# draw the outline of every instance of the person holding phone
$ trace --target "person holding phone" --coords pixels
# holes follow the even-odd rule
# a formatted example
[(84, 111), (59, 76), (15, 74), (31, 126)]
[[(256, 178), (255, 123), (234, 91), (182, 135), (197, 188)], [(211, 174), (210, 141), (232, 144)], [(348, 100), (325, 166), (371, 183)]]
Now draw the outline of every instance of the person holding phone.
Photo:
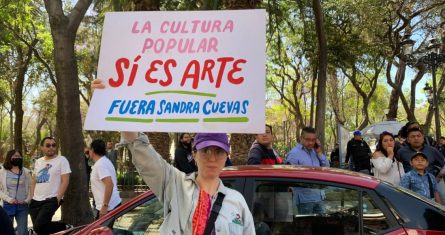
[(320, 142), (317, 138), (315, 129), (312, 127), (303, 127), (301, 134), (300, 143), (295, 146), (288, 154), (285, 162), (286, 164), (297, 165), (311, 166), (322, 167), (329, 167), (330, 165), (329, 161), (327, 160), (326, 156), (322, 151)]
[[(331, 165), (322, 151), (320, 142), (317, 138), (315, 129), (311, 127), (304, 127), (301, 133), (300, 143), (295, 146), (287, 155), (286, 164), (321, 167), (328, 167)], [(323, 214), (325, 210), (324, 201), (326, 197), (323, 189), (296, 187), (292, 187), (288, 190), (292, 192), (293, 202), (293, 207), (298, 209), (298, 215), (319, 214)]]

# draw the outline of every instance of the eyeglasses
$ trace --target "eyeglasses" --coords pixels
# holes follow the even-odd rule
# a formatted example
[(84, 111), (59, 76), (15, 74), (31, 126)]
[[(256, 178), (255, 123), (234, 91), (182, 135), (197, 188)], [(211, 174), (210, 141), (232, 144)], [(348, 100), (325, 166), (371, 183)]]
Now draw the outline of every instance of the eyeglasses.
[(208, 147), (198, 150), (199, 155), (209, 160), (211, 156), (215, 156), (215, 159), (218, 160), (224, 159), (227, 157), (227, 153), (224, 149), (217, 147)]
[(46, 144), (45, 147), (48, 148), (52, 147), (55, 148), (57, 147), (57, 144), (53, 143), (54, 144)]
[(314, 138), (303, 137), (303, 139), (307, 142), (316, 142), (316, 140), (318, 139)]

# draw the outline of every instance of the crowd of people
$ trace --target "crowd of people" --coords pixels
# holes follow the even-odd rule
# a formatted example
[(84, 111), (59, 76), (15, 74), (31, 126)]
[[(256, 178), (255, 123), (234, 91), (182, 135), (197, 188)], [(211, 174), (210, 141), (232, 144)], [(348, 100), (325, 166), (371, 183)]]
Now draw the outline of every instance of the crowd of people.
[(361, 135), (361, 131), (355, 131), (354, 136), (347, 144), (345, 164), (352, 170), (373, 175), (378, 178), (387, 182), (404, 187), (439, 203), (444, 203), (440, 198), (445, 198), (445, 190), (439, 184), (443, 185), (442, 179), (445, 174), (445, 163), (444, 159), (445, 143), (445, 138), (441, 137), (440, 142), (436, 144), (431, 138), (425, 136), (418, 122), (409, 122), (395, 135), (392, 133), (385, 131), (380, 134), (375, 151), (371, 154), (371, 149)]
[[(443, 203), (441, 198), (445, 198), (445, 190), (440, 190), (439, 183), (445, 174), (445, 163), (444, 159), (445, 147), (445, 137), (441, 137), (437, 145), (431, 138), (427, 138), (417, 122), (409, 122), (396, 134), (385, 131), (380, 134), (374, 153), (367, 142), (363, 139), (361, 131), (353, 131), (353, 137), (347, 144), (345, 163), (351, 171), (372, 175), (387, 182), (407, 188), (439, 203)], [(271, 125), (265, 125), (265, 133), (257, 134), (248, 154), (247, 165), (264, 164), (284, 164), (321, 167), (340, 166), (338, 144), (331, 154), (330, 161), (323, 152), (314, 128), (308, 127), (303, 128), (297, 145), (288, 152), (286, 156), (279, 156), (278, 152), (273, 148), (273, 135)], [(181, 153), (185, 145), (181, 144), (176, 151), (175, 161), (188, 164), (192, 172), (196, 171), (196, 165), (191, 155), (191, 146), (187, 155)], [(192, 136), (188, 133), (181, 135), (181, 143), (183, 143), (183, 135), (187, 136), (187, 143), (192, 144)], [(180, 164), (176, 164), (178, 169), (189, 175), (190, 171), (184, 171)]]
[[(174, 165), (167, 163), (153, 148), (144, 134), (140, 133), (122, 132), (122, 143), (132, 152), (134, 164), (146, 183), (163, 204), (166, 218), (161, 228), (162, 233), (192, 233), (203, 234), (207, 230), (227, 231), (227, 234), (250, 234), (255, 230), (252, 215), (242, 195), (224, 186), (219, 177), (223, 167), (230, 165), (230, 149), (227, 133), (199, 133), (195, 135), (188, 133), (180, 133), (178, 146), (175, 152)], [(54, 214), (63, 201), (64, 194), (68, 186), (71, 169), (67, 159), (57, 154), (57, 145), (55, 139), (46, 136), (41, 142), (41, 149), (44, 155), (36, 161), (32, 171), (23, 166), (23, 157), (20, 151), (12, 150), (7, 153), (3, 166), (0, 170), (0, 197), (3, 203), (1, 214), (6, 214), (11, 222), (16, 220), (16, 234), (28, 234), (28, 213), (31, 217), (34, 231), (38, 234), (51, 234), (71, 227), (71, 225), (51, 220)], [(346, 162), (351, 170), (372, 175), (387, 182), (404, 187), (442, 204), (438, 184), (445, 172), (444, 164), (445, 138), (441, 138), (439, 147), (431, 145), (432, 141), (426, 138), (417, 123), (408, 123), (397, 136), (385, 131), (380, 134), (375, 151), (372, 151), (358, 130), (353, 133), (354, 137), (347, 144)], [(97, 138), (85, 150), (85, 162), (93, 196), (93, 204), (97, 220), (118, 206), (122, 201), (117, 190), (116, 165), (117, 154), (111, 144)], [(304, 127), (297, 145), (284, 156), (280, 156), (273, 146), (273, 134), (271, 125), (265, 125), (265, 133), (257, 134), (247, 156), (247, 164), (283, 164), (322, 167), (330, 167), (331, 163), (322, 149), (314, 128)], [(313, 190), (307, 193), (308, 202), (300, 201), (298, 209), (310, 213), (323, 213), (322, 193)], [(239, 219), (238, 227), (230, 223), (234, 209)], [(332, 151), (331, 160), (338, 159), (338, 152)], [(217, 221), (212, 214), (222, 214)], [(194, 215), (184, 220), (190, 212)]]
[[(215, 234), (254, 234), (256, 230), (252, 215), (243, 196), (238, 191), (225, 187), (219, 176), (223, 168), (231, 165), (229, 140), (227, 133), (184, 133), (180, 134), (173, 165), (164, 160), (151, 145), (145, 134), (134, 132), (121, 132), (121, 145), (127, 147), (131, 152), (134, 165), (143, 179), (164, 206), (164, 220), (160, 230), (161, 234)], [(11, 226), (14, 219), (17, 224), (16, 232), (20, 235), (27, 234), (27, 215), (31, 216), (34, 231), (38, 234), (51, 234), (71, 227), (71, 225), (52, 220), (53, 215), (63, 202), (63, 198), (70, 181), (71, 168), (67, 158), (58, 155), (56, 140), (46, 136), (41, 142), (41, 149), (44, 155), (36, 161), (32, 171), (23, 166), (23, 157), (20, 151), (12, 150), (8, 152), (0, 174), (0, 194), (3, 204), (0, 214), (0, 218), (9, 217), (8, 230)], [(354, 137), (347, 143), (346, 163), (350, 166), (350, 170), (372, 175), (387, 182), (407, 188), (441, 204), (441, 199), (438, 184), (445, 172), (444, 164), (445, 138), (441, 139), (441, 147), (434, 146), (433, 141), (425, 137), (418, 123), (408, 123), (396, 136), (388, 132), (381, 133), (375, 151), (371, 150), (359, 131), (354, 131)], [(338, 166), (339, 152), (333, 150), (330, 162), (325, 153), (313, 127), (303, 127), (298, 143), (284, 156), (280, 156), (273, 146), (273, 135), (272, 126), (265, 124), (265, 132), (256, 135), (246, 160), (249, 165), (264, 164), (268, 165), (283, 164), (319, 167)], [(85, 163), (93, 197), (93, 205), (97, 220), (120, 205), (122, 200), (117, 189), (116, 165), (117, 153), (112, 144), (96, 139), (85, 150)], [(298, 210), (307, 213), (323, 213), (324, 192), (319, 188), (304, 191), (306, 200), (299, 199)], [(301, 193), (302, 188), (289, 188), (290, 192), (297, 194)], [(95, 81), (92, 88), (104, 88), (103, 83)]]
[[(72, 225), (57, 221), (53, 221), (53, 216), (64, 201), (64, 195), (70, 182), (71, 167), (68, 161), (64, 156), (58, 155), (56, 139), (50, 137), (46, 137), (41, 140), (40, 146), (43, 156), (35, 161), (32, 171), (23, 165), (23, 154), (18, 150), (11, 150), (7, 152), (4, 162), (0, 170), (0, 198), (2, 202), (0, 209), (1, 227), (6, 235), (14, 234), (21, 235), (29, 234), (28, 225), (28, 215), (30, 216), (33, 224), (32, 231), (40, 235), (53, 234), (73, 227)], [(85, 163), (93, 197), (95, 214), (98, 219), (121, 204), (121, 200), (117, 188), (116, 171), (112, 161), (107, 153), (113, 153), (103, 140), (98, 139), (91, 142), (90, 147), (85, 147)], [(12, 230), (14, 219), (17, 226)], [(5, 222), (5, 217), (9, 223)]]

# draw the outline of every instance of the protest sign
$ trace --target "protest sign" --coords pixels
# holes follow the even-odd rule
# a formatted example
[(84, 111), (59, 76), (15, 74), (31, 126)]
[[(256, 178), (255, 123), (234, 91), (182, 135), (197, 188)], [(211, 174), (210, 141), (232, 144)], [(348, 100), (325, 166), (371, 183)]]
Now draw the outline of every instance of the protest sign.
[(264, 133), (265, 111), (265, 25), (266, 14), (264, 10), (238, 10), (232, 11), (140, 12), (114, 12), (106, 14), (102, 38), (98, 70), (98, 76), (107, 88), (95, 91), (86, 117), (84, 129), (89, 130), (184, 132), (218, 132), (241, 133)]

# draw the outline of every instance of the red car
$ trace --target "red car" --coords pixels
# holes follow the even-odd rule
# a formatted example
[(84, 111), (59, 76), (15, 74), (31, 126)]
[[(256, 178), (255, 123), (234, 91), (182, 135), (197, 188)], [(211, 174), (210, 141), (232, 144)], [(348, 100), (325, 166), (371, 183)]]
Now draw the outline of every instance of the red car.
[[(257, 234), (405, 234), (445, 234), (445, 207), (405, 189), (393, 186), (369, 176), (334, 168), (315, 168), (285, 165), (276, 165), (272, 166), (238, 166), (226, 168), (221, 175), (224, 184), (241, 192), (244, 196), (253, 214)], [(102, 218), (86, 226), (76, 228), (69, 233), (74, 234), (88, 234), (94, 229), (102, 227), (109, 227), (113, 234), (159, 234), (158, 230), (163, 221), (163, 207), (151, 192), (146, 192), (124, 204)]]

